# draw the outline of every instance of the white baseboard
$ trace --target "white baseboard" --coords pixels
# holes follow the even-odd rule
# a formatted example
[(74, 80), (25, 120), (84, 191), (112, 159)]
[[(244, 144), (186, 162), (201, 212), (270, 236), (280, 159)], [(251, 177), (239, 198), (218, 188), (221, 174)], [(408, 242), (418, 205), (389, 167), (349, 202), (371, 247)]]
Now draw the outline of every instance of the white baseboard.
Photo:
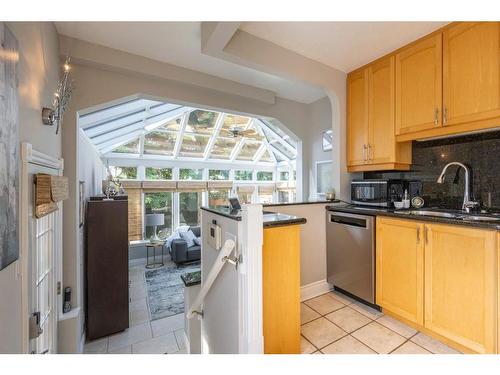
[(313, 298), (322, 294), (326, 293), (332, 289), (332, 285), (327, 282), (326, 279), (318, 281), (302, 286), (301, 287), (301, 302), (305, 300)]

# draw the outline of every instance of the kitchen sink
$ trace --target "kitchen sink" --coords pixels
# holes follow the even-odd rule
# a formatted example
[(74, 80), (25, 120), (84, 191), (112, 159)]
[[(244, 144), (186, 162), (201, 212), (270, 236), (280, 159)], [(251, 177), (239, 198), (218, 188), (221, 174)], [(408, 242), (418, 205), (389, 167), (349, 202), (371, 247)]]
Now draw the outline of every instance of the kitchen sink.
[(466, 215), (462, 217), (463, 220), (468, 221), (478, 221), (493, 222), (500, 221), (500, 217), (483, 216), (471, 215)]
[(461, 215), (452, 213), (439, 211), (423, 210), (411, 210), (409, 211), (395, 211), (395, 213), (406, 214), (410, 215), (431, 216), (439, 217), (452, 218), (461, 218)]

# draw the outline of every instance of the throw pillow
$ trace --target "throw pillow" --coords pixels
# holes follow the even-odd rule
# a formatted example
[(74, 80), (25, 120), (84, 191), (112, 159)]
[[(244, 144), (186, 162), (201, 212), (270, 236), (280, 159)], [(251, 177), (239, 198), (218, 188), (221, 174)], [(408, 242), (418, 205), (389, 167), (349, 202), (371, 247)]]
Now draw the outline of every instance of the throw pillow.
[(201, 237), (196, 237), (194, 240), (194, 241), (196, 244), (197, 245), (201, 246)]
[(181, 237), (180, 235), (176, 230), (172, 235), (167, 238), (166, 241), (167, 248), (170, 248), (172, 241), (176, 239), (181, 239)]
[(192, 231), (193, 230), (189, 230), (185, 232), (180, 232), (180, 234), (183, 240), (186, 241), (187, 245), (188, 248), (194, 246), (195, 246), (195, 239), (196, 237)]

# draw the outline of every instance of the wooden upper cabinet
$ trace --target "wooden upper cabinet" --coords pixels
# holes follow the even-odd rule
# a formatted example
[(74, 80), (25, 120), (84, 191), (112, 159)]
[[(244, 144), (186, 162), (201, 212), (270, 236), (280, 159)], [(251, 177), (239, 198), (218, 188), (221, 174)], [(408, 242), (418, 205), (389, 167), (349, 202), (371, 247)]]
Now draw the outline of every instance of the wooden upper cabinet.
[(395, 116), (394, 112), (395, 96), (395, 57), (391, 56), (374, 63), (364, 69), (350, 74), (348, 78), (348, 161), (349, 171), (389, 170), (393, 169), (408, 170), (411, 163), (411, 143), (395, 143)]
[(376, 230), (376, 304), (416, 324), (423, 325), (423, 303), (424, 253), (423, 224), (415, 221), (377, 217)]
[(368, 122), (368, 69), (353, 73), (349, 75), (347, 81), (348, 103), (347, 119), (348, 123), (348, 145), (347, 152), (348, 166), (357, 166), (365, 164), (367, 158), (368, 130), (367, 132)]
[(416, 132), (441, 126), (442, 88), (442, 34), (437, 34), (419, 41), (402, 50), (396, 54), (396, 125), (396, 135)]
[(436, 333), (453, 341), (472, 351), (480, 353), (496, 353), (496, 294), (497, 272), (496, 268), (497, 250), (497, 235), (495, 231), (470, 228), (452, 225), (426, 224), (427, 231), (425, 249), (425, 292), (425, 318), (425, 327)]
[(448, 126), (500, 117), (500, 22), (465, 22), (454, 25), (444, 30), (443, 35), (443, 125)]

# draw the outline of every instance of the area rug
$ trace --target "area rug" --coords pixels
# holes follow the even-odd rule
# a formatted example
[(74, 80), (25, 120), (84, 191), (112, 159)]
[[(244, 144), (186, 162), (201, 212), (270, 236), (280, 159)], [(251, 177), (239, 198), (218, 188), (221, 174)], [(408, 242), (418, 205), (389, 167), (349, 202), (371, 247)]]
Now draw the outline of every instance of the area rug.
[(195, 262), (185, 265), (169, 265), (156, 269), (146, 270), (145, 273), (149, 309), (151, 316), (151, 320), (156, 320), (170, 316), (176, 315), (184, 312), (184, 285), (180, 275), (200, 270), (200, 262)]

